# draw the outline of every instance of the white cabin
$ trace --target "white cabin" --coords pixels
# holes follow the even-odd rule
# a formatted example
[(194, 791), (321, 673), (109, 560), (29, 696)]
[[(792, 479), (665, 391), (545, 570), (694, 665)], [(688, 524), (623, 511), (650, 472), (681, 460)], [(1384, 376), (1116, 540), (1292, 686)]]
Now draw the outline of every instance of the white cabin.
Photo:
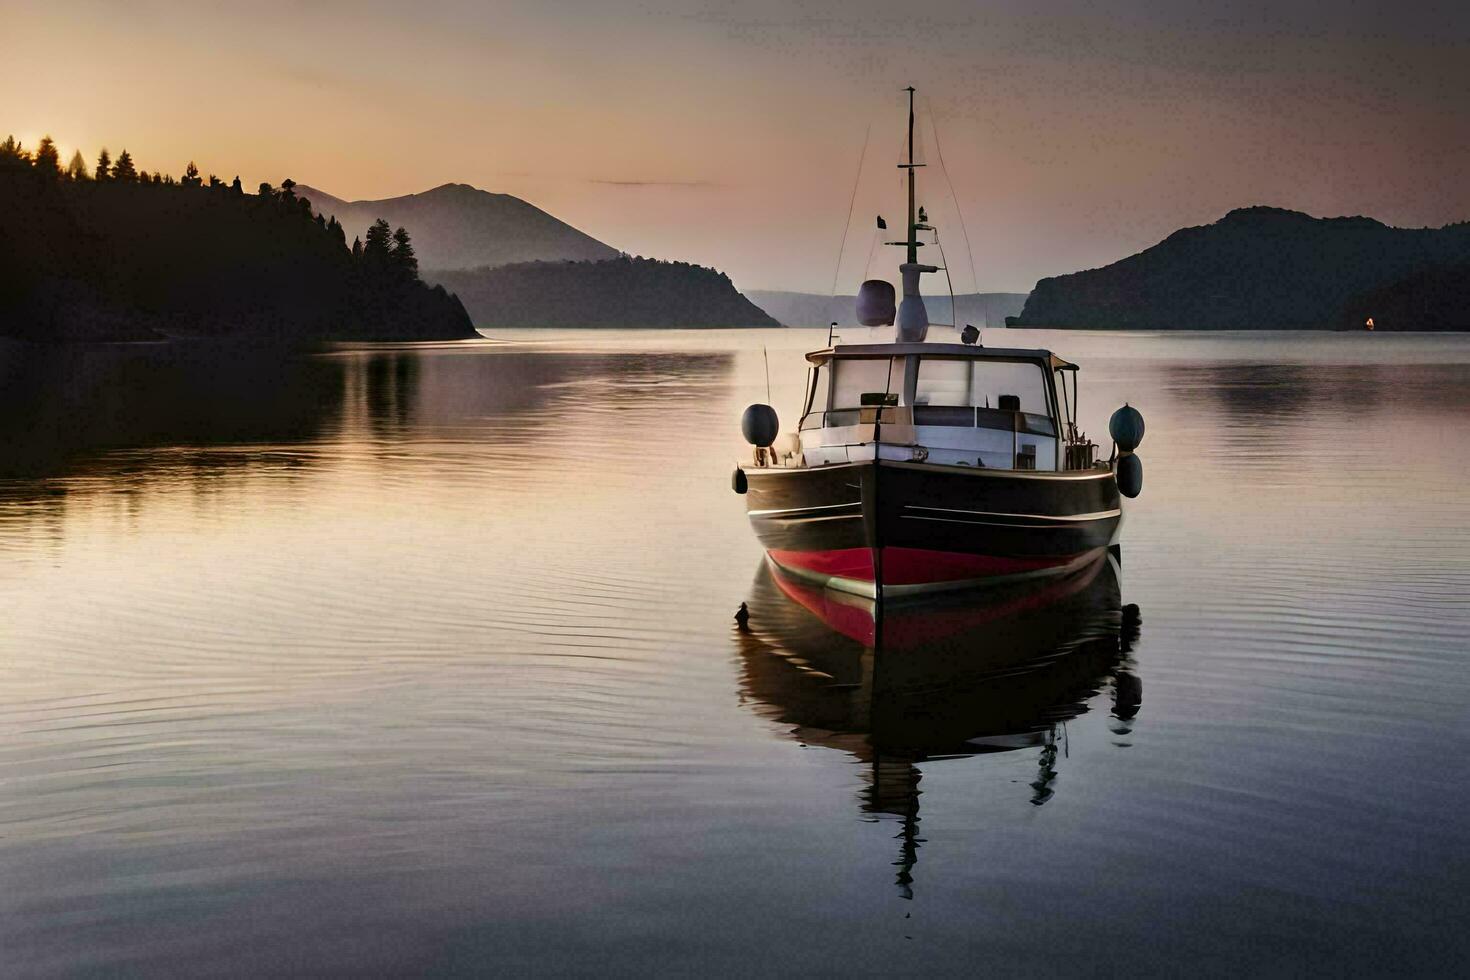
[(943, 343), (894, 343), (839, 346), (812, 352), (807, 391), (792, 464), (815, 466), (877, 458), (995, 469), (1053, 471), (1092, 468), (1097, 447), (1080, 436), (1076, 428), (1076, 366), (1044, 350), (1002, 349)]

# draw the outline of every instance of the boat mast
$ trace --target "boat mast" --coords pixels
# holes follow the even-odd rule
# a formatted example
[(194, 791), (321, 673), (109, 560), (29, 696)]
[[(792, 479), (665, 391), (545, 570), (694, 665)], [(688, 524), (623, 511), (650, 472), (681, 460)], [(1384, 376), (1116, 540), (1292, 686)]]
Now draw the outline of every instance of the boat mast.
[(915, 179), (914, 144), (914, 99), (915, 87), (907, 87), (909, 103), (907, 141), (908, 157), (907, 163), (901, 166), (908, 170), (908, 204), (907, 227), (907, 262), (912, 264), (917, 262), (916, 196)]
[(920, 294), (919, 278), (922, 273), (939, 271), (936, 266), (917, 263), (919, 245), (917, 235), (920, 225), (916, 211), (916, 186), (915, 169), (925, 165), (914, 162), (914, 88), (906, 88), (909, 97), (908, 138), (908, 161), (897, 166), (908, 171), (908, 219), (906, 241), (886, 243), (906, 246), (906, 260), (900, 267), (903, 284), (903, 297), (897, 312), (897, 337), (902, 342), (922, 342), (925, 338), (929, 324), (927, 312)]

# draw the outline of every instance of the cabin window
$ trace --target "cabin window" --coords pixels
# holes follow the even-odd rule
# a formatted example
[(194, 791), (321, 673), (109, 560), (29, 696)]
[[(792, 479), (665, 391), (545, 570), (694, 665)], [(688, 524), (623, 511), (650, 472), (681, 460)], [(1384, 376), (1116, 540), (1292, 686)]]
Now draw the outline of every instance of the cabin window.
[(832, 366), (835, 371), (831, 403), (832, 409), (858, 409), (861, 405), (861, 395), (868, 393), (901, 393), (904, 387), (905, 363), (903, 358), (884, 359), (851, 358), (833, 361)]
[(811, 382), (800, 428), (821, 428), (828, 403), (831, 371), (828, 366), (823, 365), (812, 368)]
[(922, 358), (919, 365), (915, 398), (915, 404), (919, 406), (957, 406), (970, 407), (974, 404), (971, 400), (972, 364), (966, 360)]
[(1015, 411), (1022, 412), (1021, 430), (1042, 434), (1054, 434), (1048, 397), (1048, 376), (1041, 366), (1033, 362), (925, 357), (920, 359), (916, 378), (914, 420), (919, 425), (974, 426), (1009, 430), (1016, 424)]
[(1050, 418), (1050, 408), (1047, 396), (1047, 374), (1035, 363), (998, 361), (976, 362), (972, 392), (973, 403), (978, 407), (1001, 408), (1001, 396), (1009, 395), (1018, 398), (1019, 411)]

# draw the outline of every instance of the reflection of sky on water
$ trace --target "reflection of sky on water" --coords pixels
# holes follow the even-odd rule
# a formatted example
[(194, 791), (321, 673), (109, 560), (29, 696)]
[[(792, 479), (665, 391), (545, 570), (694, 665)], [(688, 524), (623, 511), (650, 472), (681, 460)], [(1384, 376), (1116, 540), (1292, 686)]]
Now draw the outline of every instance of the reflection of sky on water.
[[(762, 344), (770, 351), (772, 403), (791, 421), (814, 331), (512, 335), (513, 345), (382, 346), (298, 360), (240, 355), (214, 366), (136, 350), (48, 353), (34, 372), (0, 356), (0, 607), (1, 943), (18, 969), (426, 970), (602, 964), (617, 970), (1045, 969), (1094, 967), (1102, 938), (1142, 970), (1187, 960), (1230, 969), (1442, 969), (1462, 956), (1465, 779), (1470, 502), (1462, 487), (1470, 345), (1458, 338), (1321, 336), (1289, 338), (986, 333), (985, 343), (1041, 343), (1082, 363), (1082, 426), (1096, 435), (1124, 399), (1146, 415), (1144, 494), (1127, 505), (1120, 600), (1144, 611), (1135, 670), (1084, 669), (1078, 687), (1016, 702), (1062, 707), (1018, 748), (937, 759), (1005, 713), (985, 705), (925, 719), (918, 732), (956, 736), (879, 757), (836, 693), (817, 687), (815, 725), (785, 659), (732, 642), (730, 615), (749, 596), (760, 553), (729, 483), (742, 407), (767, 396)], [(1131, 721), (1123, 695), (1146, 680), (1147, 696)]]

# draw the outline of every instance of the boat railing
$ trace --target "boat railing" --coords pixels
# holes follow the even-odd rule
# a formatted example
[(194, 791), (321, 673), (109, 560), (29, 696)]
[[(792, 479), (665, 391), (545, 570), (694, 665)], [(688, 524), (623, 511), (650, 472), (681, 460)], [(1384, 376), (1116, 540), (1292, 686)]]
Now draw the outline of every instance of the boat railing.
[(1065, 443), (1064, 469), (1068, 471), (1088, 470), (1096, 468), (1098, 444), (1088, 441), (1077, 441)]
[[(810, 412), (802, 418), (795, 438), (802, 445), (783, 465), (804, 465), (808, 451), (829, 457), (819, 466), (841, 461), (854, 462), (853, 450), (873, 451), (875, 447), (891, 447), (910, 450), (915, 461), (928, 460), (932, 451), (952, 452), (962, 448), (939, 438), (921, 440), (919, 428), (946, 430), (954, 432), (984, 430), (1009, 434), (1009, 467), (996, 467), (1031, 471), (1038, 467), (1035, 446), (1020, 439), (1028, 435), (1056, 438), (1056, 429), (1050, 417), (1008, 408), (1002, 409), (966, 406), (866, 406), (859, 408)], [(976, 448), (976, 459), (983, 453), (998, 455), (997, 450)]]
[[(865, 436), (845, 442), (821, 443), (820, 449), (830, 452), (841, 451), (844, 458), (852, 462), (852, 451), (877, 445), (906, 447), (922, 451), (940, 447), (918, 440), (916, 428), (986, 429), (1011, 433), (1011, 469), (1035, 469), (1035, 457), (1020, 440), (1027, 435), (1058, 438), (1058, 428), (1050, 416), (1013, 409), (978, 406), (918, 405), (866, 405), (861, 407), (811, 411), (801, 418), (795, 439), (823, 430), (873, 426)], [(1099, 446), (1077, 429), (1075, 423), (1065, 422), (1061, 434), (1061, 469), (1065, 471), (1091, 470), (1097, 466)], [(802, 449), (794, 446), (781, 453), (774, 453), (770, 465), (804, 465)]]
[(885, 425), (913, 425), (911, 410), (906, 406), (864, 406), (860, 408), (850, 408), (811, 412), (803, 417), (799, 425), (800, 432), (826, 428), (835, 428), (878, 423)]
[(1100, 446), (1089, 439), (1085, 433), (1080, 431), (1075, 421), (1067, 421), (1064, 426), (1064, 470), (1072, 471), (1094, 469), (1098, 464), (1097, 455)]
[(1049, 416), (1016, 410), (966, 406), (919, 405), (915, 406), (890, 406), (879, 409), (873, 406), (810, 412), (801, 419), (799, 431), (804, 431), (872, 424), (958, 428), (982, 428), (1055, 438), (1058, 432)]

